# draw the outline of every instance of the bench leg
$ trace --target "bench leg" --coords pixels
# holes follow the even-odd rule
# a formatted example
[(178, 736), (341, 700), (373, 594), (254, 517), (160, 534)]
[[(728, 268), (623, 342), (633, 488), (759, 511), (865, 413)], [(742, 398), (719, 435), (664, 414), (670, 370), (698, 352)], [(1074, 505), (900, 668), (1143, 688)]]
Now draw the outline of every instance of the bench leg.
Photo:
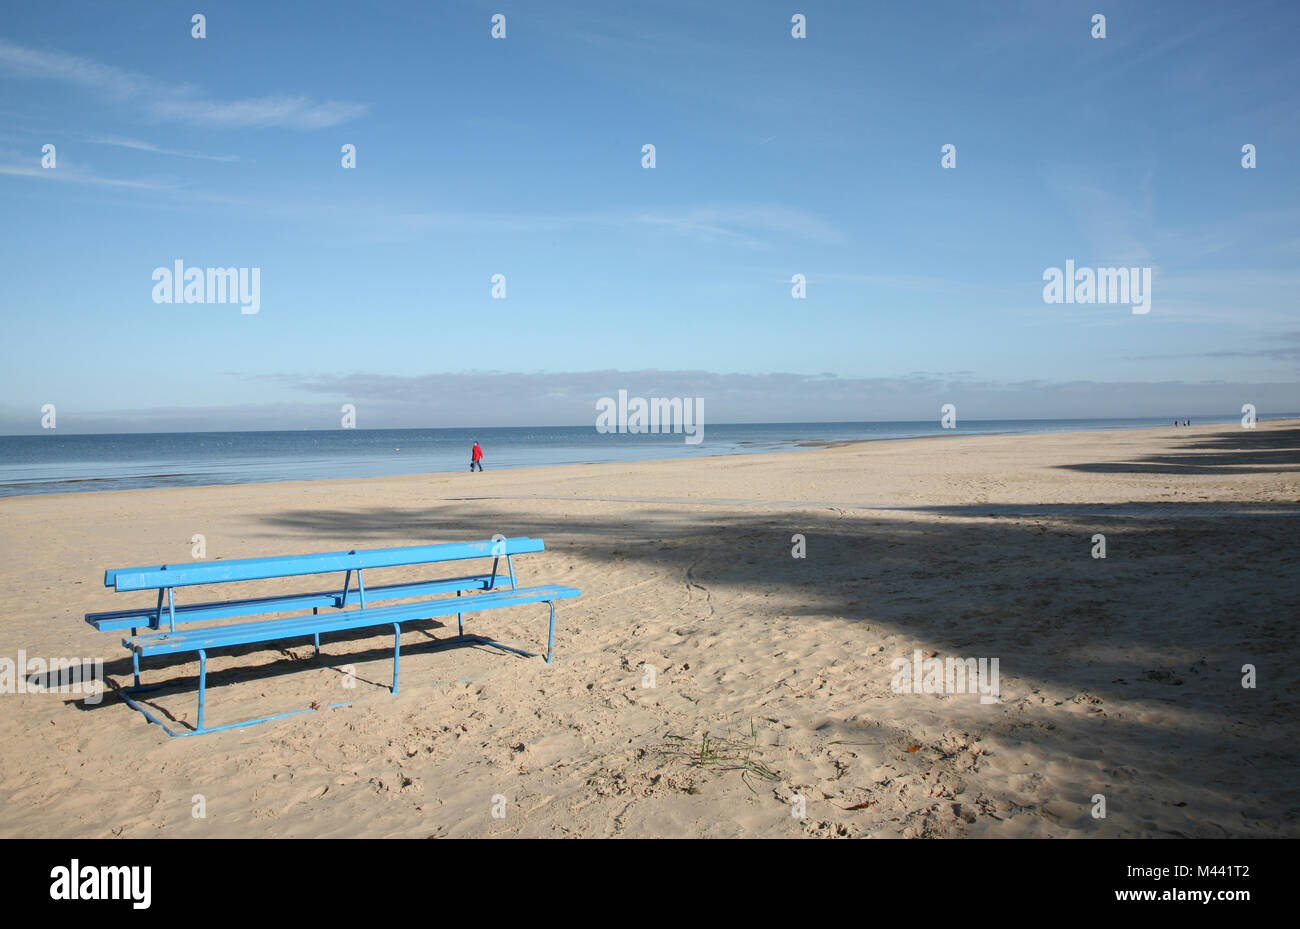
[(394, 658), (393, 681), (391, 692), (394, 694), (398, 693), (399, 681), (400, 659), (400, 641), (401, 629), (399, 623), (393, 623), (395, 631), (395, 643)]
[[(138, 653), (132, 648), (133, 678), (133, 688), (140, 688), (140, 666)], [(137, 633), (136, 628), (132, 628), (131, 633), (133, 638)]]
[(205, 695), (206, 683), (206, 652), (201, 649), (197, 651), (200, 659), (199, 691), (198, 698), (198, 707), (197, 730), (201, 732), (204, 728)]
[[(459, 637), (464, 638), (463, 623), (463, 614), (458, 612), (457, 616), (458, 622), (458, 631)], [(461, 591), (457, 590), (456, 594), (458, 598), (461, 596)]]
[(545, 660), (548, 664), (551, 663), (553, 651), (553, 642), (555, 623), (555, 611), (554, 602), (550, 601), (548, 604), (550, 608), (550, 617), (548, 637), (548, 646)]

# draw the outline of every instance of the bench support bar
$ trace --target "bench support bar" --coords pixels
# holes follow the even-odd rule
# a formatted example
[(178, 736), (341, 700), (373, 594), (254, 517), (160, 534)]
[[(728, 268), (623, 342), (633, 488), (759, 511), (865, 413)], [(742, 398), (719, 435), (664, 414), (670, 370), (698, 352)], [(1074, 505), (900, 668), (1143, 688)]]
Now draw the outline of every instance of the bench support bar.
[[(132, 695), (139, 692), (157, 689), (166, 685), (160, 684), (137, 689), (132, 688), (119, 691), (125, 703), (145, 716), (148, 722), (159, 725), (170, 737), (184, 737), (244, 727), (268, 721), (297, 715), (308, 712), (314, 712), (317, 708), (312, 707), (211, 727), (203, 727), (187, 730), (174, 730), (159, 719), (147, 708), (136, 700), (132, 699)], [(319, 709), (330, 709), (348, 705), (355, 701), (350, 700), (321, 707)]]
[[(168, 726), (141, 703), (133, 699), (133, 695), (158, 689), (167, 685), (163, 683), (141, 686), (139, 675), (139, 653), (132, 649), (134, 685), (119, 691), (127, 705), (143, 714), (149, 722), (160, 726), (171, 737), (183, 737), (243, 727), (313, 711), (346, 706), (356, 701), (350, 700), (321, 707), (317, 706), (211, 727), (205, 727), (206, 687), (206, 650), (197, 648), (199, 660), (199, 681), (197, 723), (194, 729), (177, 731)], [(540, 657), (535, 653), (481, 636), (464, 634), (462, 615), (458, 614), (459, 634), (457, 638), (431, 642), (427, 647), (442, 647), (470, 643), (482, 644), (527, 657)], [(401, 643), (401, 622), (393, 622), (394, 638), (393, 679), (390, 693), (397, 694), (399, 690)], [(545, 601), (550, 611), (547, 648), (545, 660), (548, 664), (552, 662), (555, 621), (554, 601)], [(312, 636), (319, 656), (319, 632)]]

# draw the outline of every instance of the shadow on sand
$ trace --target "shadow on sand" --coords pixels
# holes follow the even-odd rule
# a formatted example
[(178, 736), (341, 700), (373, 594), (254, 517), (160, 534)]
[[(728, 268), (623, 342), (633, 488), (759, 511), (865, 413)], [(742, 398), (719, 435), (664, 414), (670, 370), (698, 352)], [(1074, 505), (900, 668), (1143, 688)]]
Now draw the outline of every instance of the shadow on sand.
[[(1229, 504), (1220, 514), (1204, 504), (920, 507), (896, 516), (811, 506), (800, 512), (737, 511), (680, 504), (611, 504), (606, 516), (530, 515), (512, 500), (479, 497), (430, 509), (398, 507), (280, 512), (265, 518), (274, 535), (378, 547), (406, 540), (457, 540), (502, 534), (542, 536), (550, 553), (518, 559), (521, 583), (563, 583), (632, 563), (663, 578), (665, 613), (678, 606), (688, 584), (711, 591), (718, 615), (683, 623), (726, 637), (728, 601), (761, 589), (780, 592), (768, 601), (773, 618), (794, 623), (811, 619), (870, 624), (953, 656), (998, 656), (1005, 675), (1063, 696), (1120, 707), (1131, 701), (1166, 707), (1160, 726), (1110, 719), (1103, 752), (1137, 771), (1177, 771), (1180, 758), (1210, 759), (1211, 784), (1186, 782), (1188, 787), (1259, 795), (1257, 808), (1243, 800), (1242, 816), (1265, 815), (1281, 829), (1279, 813), (1298, 807), (1296, 788), (1268, 791), (1300, 760), (1295, 705), (1300, 579), (1294, 519), (1254, 513), (1249, 505)], [(1166, 469), (1168, 473), (1288, 472), (1300, 463), (1300, 428), (1277, 432), (1199, 437), (1184, 455), (1159, 456), (1129, 465), (1073, 465), (1079, 471)], [(1079, 758), (1078, 740), (1097, 736), (1099, 720), (1082, 718), (1042, 728), (1026, 724), (1021, 734), (1043, 758)], [(1242, 688), (1243, 664), (1264, 668), (1258, 689)], [(792, 534), (806, 536), (807, 558), (791, 558)], [(1095, 533), (1106, 534), (1107, 558), (1091, 557)]]

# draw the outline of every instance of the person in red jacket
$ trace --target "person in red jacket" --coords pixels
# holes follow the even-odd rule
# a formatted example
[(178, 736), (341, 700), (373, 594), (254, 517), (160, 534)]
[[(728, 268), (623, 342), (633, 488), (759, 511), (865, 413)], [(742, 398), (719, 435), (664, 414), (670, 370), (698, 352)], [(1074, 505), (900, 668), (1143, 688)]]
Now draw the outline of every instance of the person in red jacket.
[(477, 468), (480, 472), (483, 471), (482, 461), (483, 455), (483, 450), (477, 441), (475, 441), (472, 448), (471, 457), (471, 462), (470, 471), (472, 472)]

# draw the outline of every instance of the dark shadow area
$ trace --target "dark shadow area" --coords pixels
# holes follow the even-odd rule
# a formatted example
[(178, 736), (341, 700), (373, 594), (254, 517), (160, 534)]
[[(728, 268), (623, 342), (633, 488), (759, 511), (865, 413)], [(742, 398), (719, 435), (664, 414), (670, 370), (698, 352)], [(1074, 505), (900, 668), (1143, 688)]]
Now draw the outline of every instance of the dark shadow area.
[[(95, 663), (91, 660), (78, 659), (71, 662), (56, 662), (56, 668), (34, 673), (25, 673), (25, 679), (28, 689), (40, 692), (58, 692), (56, 688), (82, 685), (95, 679), (97, 671)], [(34, 659), (29, 657), (26, 662), (29, 666)], [(45, 659), (39, 659), (45, 664)]]
[(1207, 501), (1172, 501), (1094, 504), (1017, 504), (987, 503), (941, 506), (901, 506), (888, 508), (897, 511), (949, 516), (1002, 518), (1007, 517), (1036, 518), (1116, 519), (1120, 518), (1197, 519), (1231, 516), (1258, 517), (1277, 517), (1300, 516), (1300, 505), (1283, 503), (1265, 503), (1250, 501), (1217, 502)]
[[(1195, 504), (1072, 505), (927, 507), (897, 517), (810, 507), (805, 512), (725, 511), (686, 505), (609, 505), (605, 515), (523, 515), (513, 500), (483, 500), (428, 509), (390, 507), (329, 511), (303, 510), (272, 514), (264, 520), (276, 538), (309, 539), (320, 547), (454, 541), (504, 534), (542, 537), (548, 551), (515, 559), (521, 584), (577, 583), (588, 597), (617, 591), (600, 586), (599, 572), (633, 563), (662, 577), (663, 615), (679, 615), (693, 588), (713, 592), (709, 615), (680, 619), (673, 630), (683, 650), (691, 634), (727, 636), (728, 602), (743, 598), (745, 611), (764, 610), (777, 622), (798, 623), (814, 618), (870, 625), (926, 643), (943, 655), (999, 657), (1003, 676), (1052, 688), (1077, 702), (1101, 701), (1098, 715), (1046, 729), (1029, 727), (1020, 734), (1046, 757), (1078, 758), (1077, 740), (1106, 732), (1105, 753), (1129, 773), (1174, 765), (1181, 756), (1223, 758), (1214, 771), (1215, 788), (1249, 792), (1299, 762), (1300, 714), (1296, 712), (1297, 627), (1300, 614), (1300, 567), (1294, 520), (1280, 515), (1249, 515), (1249, 506), (1226, 504), (1240, 519), (1220, 519)], [(1156, 728), (1131, 718), (1118, 728), (1104, 707), (1132, 700), (1163, 703), (1183, 715)], [(1242, 689), (1242, 665), (1271, 667), (1272, 681), (1255, 689)], [(559, 630), (583, 622), (584, 598), (567, 605)], [(1092, 558), (1092, 535), (1107, 535), (1107, 558)], [(806, 559), (791, 558), (793, 533), (806, 536)], [(1292, 787), (1285, 802), (1295, 809), (1297, 793)], [(644, 621), (630, 611), (628, 627)]]
[(1197, 437), (1180, 442), (1180, 447), (1190, 451), (1148, 456), (1134, 461), (1079, 463), (1059, 466), (1067, 470), (1095, 473), (1138, 473), (1196, 475), (1268, 473), (1288, 473), (1300, 471), (1300, 428), (1266, 430), (1240, 428), (1232, 431)]
[[(344, 665), (361, 665), (371, 661), (385, 662), (390, 669), (393, 655), (391, 625), (322, 633), (320, 656), (315, 655), (311, 636), (224, 648), (210, 653), (206, 684), (209, 699), (226, 687), (269, 680), (311, 668), (329, 668), (342, 675)], [(189, 652), (173, 655), (147, 657), (141, 660), (141, 679), (144, 686), (162, 685), (156, 693), (158, 697), (191, 694), (198, 697), (198, 673), (176, 674), (176, 669), (198, 664), (196, 653)], [(453, 626), (449, 636), (434, 636), (434, 630), (450, 628), (442, 620), (428, 619), (403, 622), (402, 657), (429, 649), (473, 648), (509, 658), (522, 657), (472, 641), (457, 643)], [(103, 662), (103, 675), (108, 680), (103, 700), (96, 704), (85, 704), (83, 694), (64, 702), (84, 711), (91, 711), (119, 701), (107, 699), (132, 681), (132, 662), (128, 653), (124, 657)], [(240, 665), (213, 669), (212, 658), (238, 659), (262, 652), (279, 652), (280, 657), (268, 663)], [(388, 691), (392, 678), (384, 674), (374, 681), (357, 673), (356, 681)], [(153, 691), (147, 691), (136, 698), (171, 718), (168, 711), (152, 702)], [(386, 643), (355, 651), (354, 644), (378, 638)], [(412, 632), (421, 635), (421, 641), (410, 641)], [(467, 634), (474, 632), (467, 621)]]

